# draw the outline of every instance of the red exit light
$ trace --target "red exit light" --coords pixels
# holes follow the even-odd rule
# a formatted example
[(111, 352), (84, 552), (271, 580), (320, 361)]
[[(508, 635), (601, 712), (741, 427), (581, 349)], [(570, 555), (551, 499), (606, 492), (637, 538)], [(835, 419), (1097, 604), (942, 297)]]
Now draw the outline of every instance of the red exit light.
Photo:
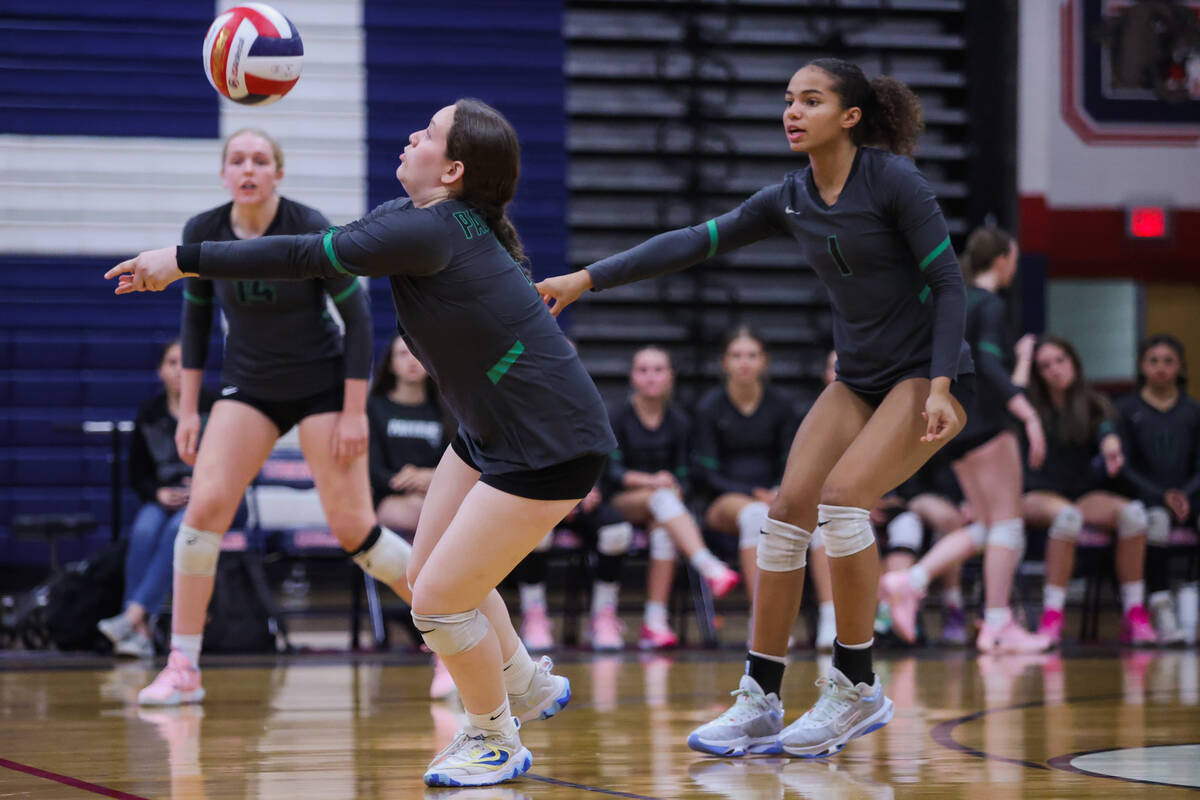
[(1128, 236), (1139, 239), (1161, 239), (1167, 235), (1167, 212), (1162, 206), (1136, 206), (1129, 209), (1128, 217)]

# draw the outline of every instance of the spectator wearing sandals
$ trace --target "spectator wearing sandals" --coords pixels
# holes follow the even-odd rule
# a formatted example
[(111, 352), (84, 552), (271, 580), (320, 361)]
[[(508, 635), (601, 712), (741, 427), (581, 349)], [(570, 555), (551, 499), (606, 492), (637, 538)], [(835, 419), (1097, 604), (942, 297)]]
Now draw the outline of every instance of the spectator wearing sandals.
[[(130, 483), (142, 503), (130, 529), (125, 565), (124, 611), (120, 614), (100, 621), (97, 628), (113, 643), (117, 655), (147, 658), (155, 655), (148, 617), (159, 612), (170, 590), (173, 573), (174, 543), (189, 496), (189, 487), (192, 469), (179, 458), (174, 438), (179, 413), (182, 361), (180, 341), (175, 339), (162, 346), (157, 372), (163, 387), (139, 409), (131, 439), (128, 466)], [(202, 415), (207, 415), (215, 398), (202, 389), (199, 406)]]

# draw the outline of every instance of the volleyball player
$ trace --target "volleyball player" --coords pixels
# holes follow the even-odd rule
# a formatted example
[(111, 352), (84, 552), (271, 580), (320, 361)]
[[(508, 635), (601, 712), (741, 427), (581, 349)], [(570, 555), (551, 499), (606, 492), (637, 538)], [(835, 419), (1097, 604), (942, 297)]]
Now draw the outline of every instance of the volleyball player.
[[(879, 563), (869, 512), (883, 494), (910, 476), (962, 428), (973, 369), (969, 349), (963, 340), (965, 291), (945, 222), (933, 192), (908, 157), (922, 126), (919, 101), (903, 83), (884, 76), (869, 82), (858, 66), (836, 59), (820, 59), (797, 71), (786, 88), (782, 122), (791, 150), (808, 154), (809, 166), (760, 191), (735, 210), (700, 225), (663, 234), (580, 271), (541, 282), (538, 289), (557, 312), (589, 289), (602, 289), (683, 269), (710, 257), (780, 233), (797, 241), (802, 261), (813, 267), (831, 295), (839, 379), (825, 389), (800, 425), (778, 493), (759, 537), (752, 648), (734, 707), (688, 737), (692, 748), (724, 756), (766, 751), (813, 757), (835, 753), (849, 741), (889, 722), (893, 708), (873, 670), (871, 652)], [(822, 530), (832, 572), (837, 629), (832, 670), (819, 681), (821, 695), (813, 708), (784, 730), (780, 694), (789, 630), (797, 614), (808, 545), (817, 526)]]
[(398, 324), (410, 348), (434, 378), (446, 406), (459, 422), (459, 432), (437, 466), (422, 508), (409, 568), (414, 622), (431, 650), (443, 658), (455, 680), (468, 721), (423, 776), (428, 785), (491, 785), (528, 771), (533, 759), (519, 738), (517, 720), (551, 715), (570, 699), (568, 682), (536, 667), (518, 638), (495, 586), (592, 488), (616, 444), (598, 391), (526, 276), (521, 240), (505, 213), (519, 176), (519, 143), (511, 125), (494, 108), (467, 98), (439, 110), (424, 129), (412, 133), (396, 173), (409, 197), (389, 201), (341, 229), (305, 235), (265, 237), (245, 242), (214, 242), (145, 252), (111, 269), (106, 276), (121, 278), (116, 293), (161, 289), (184, 275), (237, 280), (295, 280), (370, 275), (390, 278)]

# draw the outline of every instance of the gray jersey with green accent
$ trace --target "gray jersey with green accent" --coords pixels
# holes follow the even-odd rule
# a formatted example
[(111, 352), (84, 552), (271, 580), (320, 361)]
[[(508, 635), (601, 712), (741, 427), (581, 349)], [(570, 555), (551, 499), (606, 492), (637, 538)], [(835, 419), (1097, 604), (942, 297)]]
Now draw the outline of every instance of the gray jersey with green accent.
[(589, 454), (606, 455), (617, 447), (602, 400), (577, 355), (523, 271), (496, 238), (479, 212), (455, 199), (419, 209), (405, 197), (381, 204), (362, 219), (320, 235), (272, 236), (232, 243), (207, 242), (200, 248), (195, 269), (202, 277), (230, 279), (298, 279), (356, 274), (390, 278), (399, 329), (412, 351), (434, 378), (446, 406), (457, 419), (471, 458), (486, 472), (496, 474), (543, 468)]
[(683, 269), (705, 259), (781, 233), (799, 244), (803, 261), (815, 270), (829, 292), (833, 311), (833, 330), (840, 379), (855, 389), (872, 392), (886, 390), (900, 380), (917, 375), (954, 378), (974, 371), (969, 348), (964, 341), (965, 294), (961, 272), (949, 240), (948, 230), (934, 194), (911, 160), (874, 148), (860, 146), (842, 192), (832, 207), (820, 198), (808, 168), (790, 174), (780, 183), (762, 189), (735, 209), (704, 224), (666, 233), (587, 267), (597, 290)]
[[(181, 343), (184, 368), (203, 369), (207, 360), (214, 300), (218, 301), (228, 324), (221, 379), (225, 385), (234, 385), (249, 396), (272, 401), (297, 400), (332, 389), (346, 378), (367, 379), (371, 373), (372, 333), (366, 291), (354, 277), (338, 274), (327, 280), (300, 282), (275, 282), (259, 279), (213, 281), (194, 278), (185, 280)], [(282, 197), (266, 235), (305, 233), (327, 229), (330, 223), (319, 211)], [(237, 241), (230, 222), (231, 202), (192, 217), (184, 227), (183, 244), (192, 244), (207, 241)], [(345, 324), (345, 337), (327, 311), (326, 295), (333, 299)]]

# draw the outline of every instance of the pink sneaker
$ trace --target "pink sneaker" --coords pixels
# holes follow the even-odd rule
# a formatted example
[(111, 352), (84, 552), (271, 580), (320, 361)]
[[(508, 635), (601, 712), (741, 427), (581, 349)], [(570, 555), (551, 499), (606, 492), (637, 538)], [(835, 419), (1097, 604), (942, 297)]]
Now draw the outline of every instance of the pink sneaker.
[(909, 643), (915, 643), (917, 638), (916, 622), (922, 595), (911, 584), (907, 572), (901, 571), (893, 571), (883, 575), (880, 580), (880, 590), (891, 611), (893, 631), (903, 640)]
[(668, 627), (664, 626), (660, 627), (643, 624), (639, 638), (638, 647), (643, 650), (657, 650), (675, 648), (678, 644), (678, 636)]
[(1048, 636), (1040, 633), (1032, 633), (1026, 630), (1013, 619), (1000, 628), (992, 628), (985, 623), (981, 625), (976, 644), (980, 652), (986, 654), (1034, 654), (1044, 652), (1051, 647), (1052, 643)]
[(1039, 625), (1038, 634), (1046, 637), (1050, 642), (1051, 646), (1055, 646), (1061, 643), (1064, 625), (1064, 616), (1062, 611), (1057, 609), (1045, 609), (1041, 617)]
[(618, 651), (624, 648), (622, 625), (613, 608), (604, 608), (592, 614), (589, 630), (589, 636), (593, 649), (597, 651)]
[(140, 691), (138, 695), (138, 703), (142, 705), (171, 706), (201, 702), (204, 698), (205, 692), (201, 685), (200, 672), (179, 650), (171, 650), (166, 666), (151, 684)]
[(1136, 646), (1152, 646), (1157, 644), (1157, 635), (1150, 621), (1149, 616), (1144, 606), (1139, 604), (1130, 608), (1124, 617), (1122, 626), (1121, 643), (1125, 645)]
[(725, 566), (720, 573), (709, 576), (704, 576), (709, 586), (714, 598), (719, 598), (725, 595), (740, 583), (741, 579), (739, 574), (735, 571)]
[(452, 696), (457, 690), (454, 681), (442, 659), (435, 655), (433, 659), (434, 673), (429, 692), (430, 698), (434, 700), (443, 700)]
[(534, 607), (523, 613), (522, 627), (520, 636), (528, 651), (533, 652), (543, 652), (553, 649), (555, 645), (550, 621), (544, 608)]

